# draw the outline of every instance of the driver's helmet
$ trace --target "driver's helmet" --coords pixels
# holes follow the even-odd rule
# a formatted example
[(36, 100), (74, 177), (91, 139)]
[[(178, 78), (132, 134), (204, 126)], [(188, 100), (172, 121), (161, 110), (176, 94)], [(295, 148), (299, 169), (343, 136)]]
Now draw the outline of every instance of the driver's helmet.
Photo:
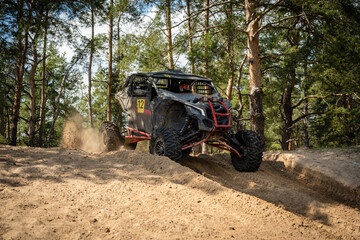
[(191, 86), (187, 83), (189, 82), (183, 81), (181, 83), (180, 81), (179, 87), (179, 91), (182, 92), (191, 92)]

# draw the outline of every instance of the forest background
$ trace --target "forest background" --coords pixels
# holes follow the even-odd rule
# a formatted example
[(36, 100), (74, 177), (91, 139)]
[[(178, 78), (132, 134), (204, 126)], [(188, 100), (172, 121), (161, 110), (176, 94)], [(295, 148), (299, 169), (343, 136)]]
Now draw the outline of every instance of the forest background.
[[(194, 0), (160, 1), (114, 0), (50, 0), (0, 0), (0, 144), (48, 147), (59, 146), (64, 122), (75, 114), (80, 114), (84, 120), (83, 127), (99, 128), (102, 121), (111, 120), (123, 127), (127, 124), (120, 107), (114, 98), (122, 83), (130, 73), (177, 69), (212, 78), (221, 94), (233, 103), (234, 129), (251, 129), (264, 136), (267, 148), (289, 150), (300, 146), (313, 147), (323, 147), (359, 145), (360, 138), (360, 2), (355, 0), (248, 0), (242, 1)], [(95, 26), (105, 28), (106, 32), (95, 34)], [(82, 34), (81, 29), (90, 29), (91, 35)], [(71, 50), (72, 59), (60, 49)]]

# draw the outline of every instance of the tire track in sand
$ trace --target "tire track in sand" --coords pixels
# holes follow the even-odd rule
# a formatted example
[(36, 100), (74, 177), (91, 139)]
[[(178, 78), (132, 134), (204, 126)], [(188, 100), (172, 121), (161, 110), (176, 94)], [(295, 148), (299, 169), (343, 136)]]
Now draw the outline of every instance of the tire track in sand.
[(298, 180), (296, 175), (287, 171), (285, 167), (277, 162), (269, 161), (264, 161), (258, 171), (254, 173), (244, 173), (238, 172), (232, 167), (230, 156), (226, 154), (217, 154), (213, 156), (200, 155), (196, 157), (188, 157), (182, 160), (181, 164), (188, 167), (210, 179), (219, 183), (228, 188), (257, 197), (293, 213), (304, 216), (321, 224), (329, 227), (335, 232), (342, 232), (351, 239), (356, 239), (360, 234), (360, 212), (358, 208), (349, 206), (344, 202), (336, 201), (336, 197), (326, 194), (326, 189), (322, 189), (318, 186), (315, 188), (303, 181)]

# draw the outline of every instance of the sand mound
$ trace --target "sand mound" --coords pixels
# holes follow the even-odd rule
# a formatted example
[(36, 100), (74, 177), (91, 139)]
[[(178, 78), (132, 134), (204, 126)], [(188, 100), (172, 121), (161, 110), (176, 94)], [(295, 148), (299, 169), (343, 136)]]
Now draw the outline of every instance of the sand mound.
[(20, 147), (0, 146), (0, 239), (233, 239), (355, 239), (360, 235), (359, 210), (320, 193), (295, 178), (290, 177), (270, 161), (265, 161), (257, 173), (240, 173), (234, 170), (228, 155), (188, 157), (179, 164), (165, 158), (134, 151), (124, 150), (106, 153), (90, 153), (77, 149), (53, 148), (47, 149)]
[(335, 199), (341, 201), (345, 201), (354, 206), (360, 208), (360, 146), (348, 149), (327, 149), (319, 150), (299, 149), (293, 152), (275, 153), (267, 153), (264, 157), (266, 160), (271, 162), (274, 167), (281, 168), (298, 180), (303, 182), (315, 189), (333, 197)]

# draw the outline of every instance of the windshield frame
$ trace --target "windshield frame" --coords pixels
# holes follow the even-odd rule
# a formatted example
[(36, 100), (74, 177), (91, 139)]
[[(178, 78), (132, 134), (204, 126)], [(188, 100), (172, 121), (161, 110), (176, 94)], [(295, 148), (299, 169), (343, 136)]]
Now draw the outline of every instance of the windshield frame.
[[(212, 81), (204, 80), (194, 80), (184, 79), (164, 78), (165, 77), (158, 78), (154, 77), (150, 77), (149, 79), (154, 87), (157, 93), (159, 93), (159, 90), (166, 91), (174, 93), (186, 94), (190, 94), (202, 96), (208, 96), (216, 94), (220, 94)], [(205, 85), (210, 87), (209, 92), (210, 90), (209, 94), (204, 94), (200, 92), (193, 92), (193, 87), (198, 83), (202, 84), (200, 85)], [(175, 86), (179, 86), (181, 82), (188, 84), (191, 88), (191, 92), (180, 92)], [(166, 87), (164, 88), (159, 88), (157, 83), (161, 80), (166, 80)]]

